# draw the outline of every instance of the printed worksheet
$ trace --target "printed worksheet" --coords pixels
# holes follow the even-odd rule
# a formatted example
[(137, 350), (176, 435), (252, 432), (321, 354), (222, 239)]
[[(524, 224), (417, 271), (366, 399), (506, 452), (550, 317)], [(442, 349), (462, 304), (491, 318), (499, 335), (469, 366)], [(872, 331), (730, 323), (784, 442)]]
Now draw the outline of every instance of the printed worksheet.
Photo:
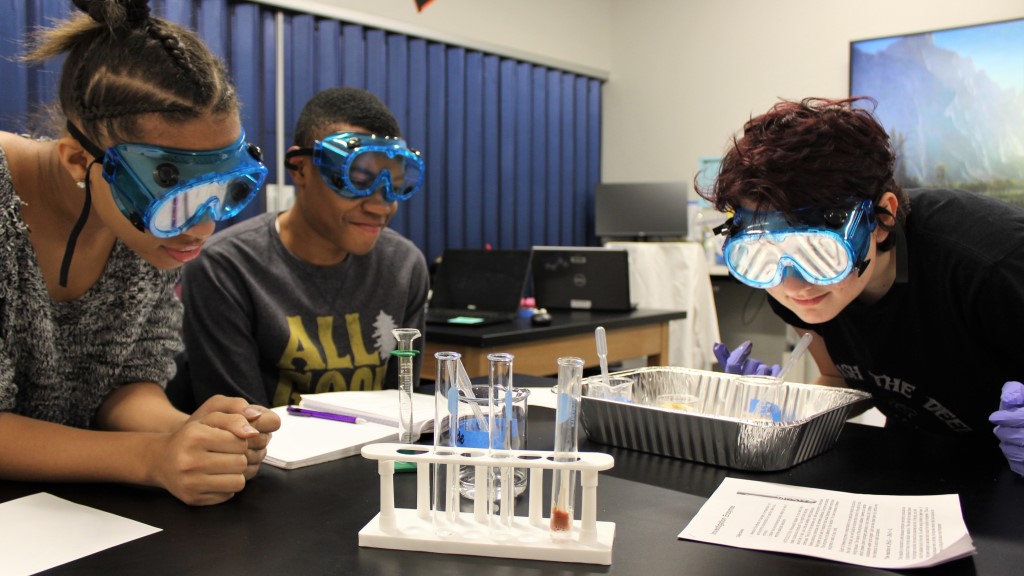
[(901, 496), (857, 494), (730, 478), (726, 478), (682, 532), (679, 538), (744, 548), (798, 554), (871, 567), (896, 569), (929, 567), (976, 553), (964, 522), (958, 495)]

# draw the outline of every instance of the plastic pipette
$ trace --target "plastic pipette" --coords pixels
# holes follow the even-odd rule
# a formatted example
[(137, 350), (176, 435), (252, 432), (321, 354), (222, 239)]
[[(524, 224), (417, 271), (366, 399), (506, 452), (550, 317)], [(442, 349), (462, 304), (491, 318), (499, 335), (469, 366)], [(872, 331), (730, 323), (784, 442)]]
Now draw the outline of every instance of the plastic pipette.
[(399, 425), (400, 432), (399, 437), (400, 442), (407, 443), (415, 442), (418, 438), (413, 431), (413, 401), (412, 397), (413, 387), (413, 359), (417, 352), (413, 349), (412, 342), (421, 335), (419, 330), (412, 328), (399, 328), (391, 330), (398, 344), (398, 348), (391, 353), (399, 358), (399, 406), (400, 410)]
[(780, 371), (776, 378), (780, 381), (784, 381), (785, 376), (790, 372), (807, 349), (813, 338), (811, 332), (806, 332), (794, 347), (792, 352)]
[(610, 385), (608, 364), (607, 359), (607, 342), (605, 330), (603, 326), (600, 326), (595, 329), (595, 334), (597, 354), (599, 358), (602, 379), (606, 387)]

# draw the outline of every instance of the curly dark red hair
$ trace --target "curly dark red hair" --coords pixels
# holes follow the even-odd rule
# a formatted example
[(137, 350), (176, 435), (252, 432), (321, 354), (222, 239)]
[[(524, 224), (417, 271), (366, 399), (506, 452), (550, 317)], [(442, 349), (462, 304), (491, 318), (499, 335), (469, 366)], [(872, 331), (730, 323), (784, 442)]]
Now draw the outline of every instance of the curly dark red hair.
[[(719, 175), (710, 189), (702, 189), (694, 183), (698, 193), (721, 211), (733, 210), (744, 203), (753, 203), (759, 208), (780, 210), (789, 213), (798, 208), (810, 206), (839, 207), (850, 197), (878, 200), (886, 191), (896, 194), (899, 206), (896, 218), (903, 223), (910, 209), (906, 194), (894, 179), (895, 154), (888, 135), (869, 109), (854, 104), (868, 101), (874, 108), (875, 100), (863, 97), (845, 99), (806, 98), (800, 101), (783, 101), (773, 106), (767, 113), (750, 119), (744, 126), (742, 136), (733, 138), (732, 145), (723, 158)], [(893, 224), (890, 218), (881, 218), (880, 223), (887, 229)], [(892, 245), (888, 240), (879, 249), (887, 249)]]

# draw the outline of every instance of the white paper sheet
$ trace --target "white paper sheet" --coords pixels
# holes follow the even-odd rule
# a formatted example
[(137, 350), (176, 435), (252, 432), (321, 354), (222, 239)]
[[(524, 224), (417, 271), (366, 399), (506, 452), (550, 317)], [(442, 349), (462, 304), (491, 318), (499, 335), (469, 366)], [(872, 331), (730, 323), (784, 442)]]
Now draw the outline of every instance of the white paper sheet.
[(71, 561), (160, 531), (160, 529), (102, 511), (73, 503), (46, 493), (39, 493), (0, 504), (0, 562), (4, 576), (27, 576)]
[(789, 553), (878, 568), (916, 568), (932, 566), (975, 553), (975, 549), (964, 524), (958, 496), (954, 494), (927, 496), (903, 496), (856, 494), (737, 479), (727, 477), (678, 537), (743, 548)]
[(527, 399), (528, 406), (533, 407), (535, 406), (553, 409), (557, 408), (558, 395), (553, 392), (553, 388), (549, 387), (534, 387), (530, 389), (530, 394)]

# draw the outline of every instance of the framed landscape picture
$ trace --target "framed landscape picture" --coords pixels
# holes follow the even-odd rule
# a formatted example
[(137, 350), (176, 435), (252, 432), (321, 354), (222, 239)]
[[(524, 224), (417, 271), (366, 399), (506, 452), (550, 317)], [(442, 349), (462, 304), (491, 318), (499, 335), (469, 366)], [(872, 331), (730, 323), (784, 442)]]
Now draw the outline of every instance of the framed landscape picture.
[(1024, 206), (1024, 22), (1023, 18), (964, 27), (853, 41), (850, 46), (850, 96), (871, 96), (877, 103), (874, 113), (890, 134), (897, 153), (897, 180), (903, 187), (941, 187), (971, 190)]

